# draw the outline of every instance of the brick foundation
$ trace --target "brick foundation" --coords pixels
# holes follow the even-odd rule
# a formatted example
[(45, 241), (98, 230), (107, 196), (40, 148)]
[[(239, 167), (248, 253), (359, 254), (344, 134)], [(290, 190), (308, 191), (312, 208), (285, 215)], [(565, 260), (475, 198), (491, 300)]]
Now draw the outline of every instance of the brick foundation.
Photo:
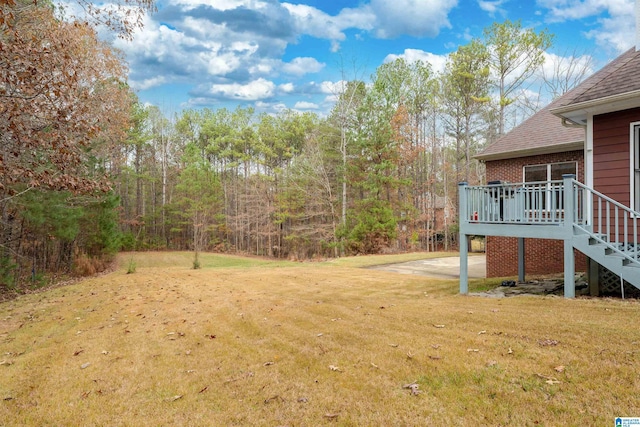
[[(525, 276), (562, 273), (564, 269), (564, 253), (562, 240), (540, 239), (525, 239)], [(512, 237), (486, 236), (486, 271), (487, 277), (497, 277), (518, 276), (518, 257), (517, 238)], [(586, 271), (587, 260), (585, 255), (575, 250), (575, 271)]]

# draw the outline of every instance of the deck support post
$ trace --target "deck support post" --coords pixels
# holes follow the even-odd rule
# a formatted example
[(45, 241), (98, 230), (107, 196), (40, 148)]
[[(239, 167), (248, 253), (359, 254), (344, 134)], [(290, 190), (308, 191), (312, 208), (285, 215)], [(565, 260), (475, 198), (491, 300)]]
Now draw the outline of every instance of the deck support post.
[(468, 287), (468, 257), (469, 237), (466, 233), (466, 225), (469, 220), (467, 213), (467, 199), (466, 188), (468, 184), (467, 182), (460, 182), (459, 184), (459, 230), (460, 228), (459, 237), (460, 269), (460, 294), (466, 295), (469, 292)]
[(576, 220), (576, 202), (573, 187), (573, 180), (577, 177), (573, 174), (564, 174), (563, 179), (564, 207), (564, 272), (564, 298), (575, 298), (575, 263), (574, 250), (572, 241), (573, 235), (573, 225)]
[(524, 238), (520, 237), (518, 239), (518, 282), (523, 283), (525, 280), (525, 249)]
[(575, 298), (575, 266), (574, 253), (573, 246), (570, 239), (565, 239), (564, 242), (564, 298)]

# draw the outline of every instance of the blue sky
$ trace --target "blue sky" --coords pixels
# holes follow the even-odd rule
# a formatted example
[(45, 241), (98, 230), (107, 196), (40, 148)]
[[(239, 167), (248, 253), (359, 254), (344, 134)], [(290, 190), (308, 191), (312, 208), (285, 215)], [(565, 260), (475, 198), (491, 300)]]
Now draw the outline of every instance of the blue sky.
[(635, 44), (634, 0), (364, 0), (360, 1), (304, 0), (160, 0), (157, 13), (145, 18), (145, 28), (137, 33), (132, 41), (116, 40), (115, 45), (123, 51), (130, 67), (130, 83), (142, 101), (156, 105), (169, 114), (185, 108), (234, 108), (238, 105), (254, 106), (257, 111), (276, 112), (288, 108), (325, 114), (333, 102), (336, 84), (343, 78), (368, 80), (377, 67), (400, 56), (410, 61), (420, 59), (430, 62), (436, 71), (443, 67), (446, 55), (475, 37), (481, 37), (483, 29), (495, 22), (520, 19), (524, 26), (538, 31), (546, 28), (556, 36), (548, 63), (575, 53), (592, 56), (595, 70)]

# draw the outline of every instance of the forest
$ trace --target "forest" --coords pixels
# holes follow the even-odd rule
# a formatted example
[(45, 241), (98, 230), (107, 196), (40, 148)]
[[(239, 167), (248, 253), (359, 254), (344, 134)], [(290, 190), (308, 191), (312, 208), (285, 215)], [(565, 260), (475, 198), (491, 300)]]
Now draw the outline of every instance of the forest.
[[(138, 14), (120, 19), (88, 7), (88, 19), (60, 20), (50, 3), (0, 0), (0, 231), (0, 287), (38, 286), (54, 275), (91, 274), (106, 268), (118, 251), (163, 250), (193, 250), (196, 269), (199, 251), (216, 251), (301, 260), (360, 254), (456, 248), (457, 183), (483, 181), (483, 167), (472, 156), (553, 98), (579, 83), (591, 65), (578, 62), (575, 54), (551, 71), (542, 67), (553, 40), (551, 33), (523, 28), (520, 22), (505, 21), (486, 28), (481, 38), (462, 45), (449, 55), (444, 71), (436, 73), (427, 62), (398, 60), (380, 65), (372, 76), (361, 76), (345, 67), (334, 87), (335, 106), (325, 115), (284, 110), (276, 114), (260, 113), (248, 104), (232, 109), (187, 109), (168, 116), (158, 107), (142, 104), (127, 83), (127, 66), (120, 53), (98, 37), (99, 25), (126, 39), (141, 21)], [(153, 10), (153, 3), (146, 0), (121, 4), (141, 13)]]

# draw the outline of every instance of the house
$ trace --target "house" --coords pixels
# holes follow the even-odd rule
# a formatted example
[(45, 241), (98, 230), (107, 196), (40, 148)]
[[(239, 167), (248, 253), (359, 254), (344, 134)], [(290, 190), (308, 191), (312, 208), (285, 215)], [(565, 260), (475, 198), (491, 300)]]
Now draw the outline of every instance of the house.
[[(485, 163), (487, 182), (508, 182), (512, 183), (560, 180), (563, 174), (570, 173), (576, 175), (576, 179), (583, 182), (584, 176), (584, 144), (585, 132), (581, 126), (563, 124), (559, 118), (551, 113), (551, 109), (560, 105), (564, 97), (550, 104), (489, 146), (475, 157)], [(549, 239), (526, 239), (504, 236), (487, 236), (485, 240), (487, 277), (514, 276), (518, 274), (518, 244), (523, 252), (526, 271), (531, 274), (563, 273), (563, 245), (561, 240)], [(577, 271), (584, 271), (586, 267), (585, 257), (578, 255)], [(522, 268), (519, 279), (524, 281)]]
[[(477, 157), (486, 162), (488, 185), (471, 187), (462, 182), (459, 188), (460, 206), (460, 242), (474, 235), (487, 235), (487, 272), (491, 276), (512, 275), (517, 268), (519, 278), (523, 280), (525, 271), (536, 272), (564, 271), (564, 290), (566, 298), (575, 296), (574, 272), (578, 269), (587, 269), (591, 284), (597, 281), (596, 267), (602, 266), (618, 276), (621, 284), (625, 281), (640, 288), (639, 236), (640, 230), (640, 110), (640, 42), (638, 47), (626, 52), (485, 150)], [(460, 245), (461, 261), (460, 292), (467, 293), (467, 246)]]

